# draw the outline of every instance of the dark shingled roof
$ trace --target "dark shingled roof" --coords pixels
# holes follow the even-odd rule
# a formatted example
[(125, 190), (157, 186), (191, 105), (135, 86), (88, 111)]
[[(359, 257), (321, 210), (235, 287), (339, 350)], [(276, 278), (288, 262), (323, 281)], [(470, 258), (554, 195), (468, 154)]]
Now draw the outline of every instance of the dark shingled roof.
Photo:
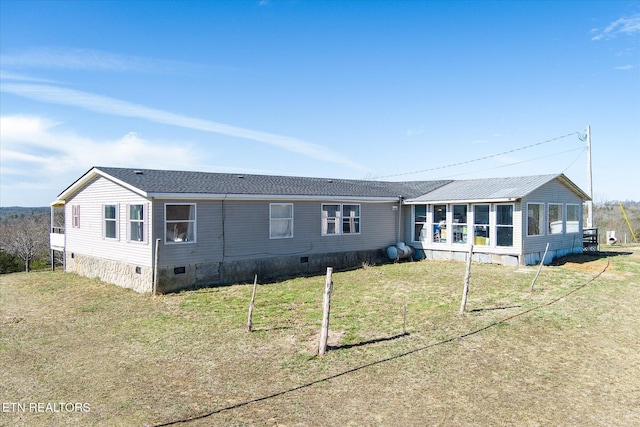
[(198, 172), (104, 167), (96, 167), (95, 169), (148, 194), (168, 193), (179, 194), (239, 194), (256, 195), (317, 196), (377, 197), (393, 197), (416, 198), (451, 182), (451, 180), (397, 182), (302, 177)]

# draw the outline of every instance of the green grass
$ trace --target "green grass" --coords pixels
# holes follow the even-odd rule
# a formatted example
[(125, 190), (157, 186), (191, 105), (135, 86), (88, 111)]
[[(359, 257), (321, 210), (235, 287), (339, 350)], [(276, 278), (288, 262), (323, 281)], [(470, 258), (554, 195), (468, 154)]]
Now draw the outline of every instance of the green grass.
[[(640, 247), (630, 246), (617, 249), (605, 273), (587, 286), (549, 306), (543, 305), (581, 286), (603, 270), (608, 258), (576, 257), (557, 265), (544, 267), (533, 292), (528, 291), (538, 267), (518, 268), (473, 264), (466, 315), (458, 315), (466, 264), (458, 262), (430, 261), (383, 265), (334, 274), (329, 349), (325, 357), (316, 357), (321, 319), (325, 276), (296, 279), (258, 286), (252, 333), (245, 332), (252, 284), (211, 288), (152, 297), (93, 280), (58, 272), (18, 273), (0, 277), (0, 363), (3, 373), (2, 402), (87, 402), (92, 409), (85, 413), (0, 413), (0, 425), (48, 426), (55, 425), (151, 425), (197, 416), (276, 393), (296, 389), (278, 396), (218, 413), (184, 425), (557, 425), (634, 425), (640, 423), (640, 340), (636, 329), (640, 323)], [(538, 306), (536, 310), (460, 340), (437, 344)], [(402, 336), (404, 304), (407, 304), (406, 335)], [(347, 370), (352, 372), (322, 381)]]

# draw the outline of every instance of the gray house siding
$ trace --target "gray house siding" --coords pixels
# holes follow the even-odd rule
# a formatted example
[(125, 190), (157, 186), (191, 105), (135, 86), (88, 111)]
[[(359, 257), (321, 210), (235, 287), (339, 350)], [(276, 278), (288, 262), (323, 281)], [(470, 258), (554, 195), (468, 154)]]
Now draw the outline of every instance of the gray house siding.
[[(385, 247), (395, 242), (396, 236), (395, 227), (388, 226), (397, 222), (397, 212), (393, 209), (394, 203), (348, 201), (343, 203), (360, 205), (360, 233), (339, 235), (322, 235), (321, 208), (323, 203), (338, 204), (342, 202), (333, 200), (226, 200), (156, 200), (154, 204), (154, 234), (164, 239), (164, 225), (165, 205), (176, 203), (196, 203), (196, 243), (162, 243), (159, 254), (159, 289), (164, 291), (195, 285), (222, 284), (252, 280), (254, 273), (267, 280), (299, 274), (309, 274), (321, 272), (329, 266), (336, 268), (352, 267), (363, 262), (378, 263), (384, 261), (383, 252)], [(293, 238), (270, 238), (270, 203), (290, 203), (293, 207)]]
[[(150, 205), (148, 200), (104, 178), (100, 177), (91, 182), (65, 203), (65, 226), (66, 240), (65, 261), (66, 271), (71, 271), (90, 277), (97, 277), (110, 283), (124, 283), (123, 287), (128, 287), (142, 292), (150, 290), (153, 258), (149, 235), (151, 225), (148, 219), (144, 223), (145, 242), (128, 241), (128, 222), (127, 207), (131, 204), (142, 204), (148, 213)], [(116, 206), (117, 229), (116, 238), (104, 238), (104, 227), (103, 210), (105, 204), (112, 204)], [(79, 227), (73, 226), (73, 206), (80, 206)]]
[[(549, 263), (554, 259), (572, 253), (582, 253), (583, 207), (583, 202), (581, 198), (558, 180), (554, 180), (540, 187), (525, 197), (522, 202), (524, 211), (522, 228), (524, 263), (529, 265), (539, 263), (543, 256), (547, 243), (549, 243), (549, 250), (545, 259), (545, 263)], [(541, 235), (528, 236), (528, 205), (533, 203), (544, 206), (543, 223), (540, 227)], [(562, 233), (552, 234), (548, 230), (549, 212), (549, 204), (558, 204), (562, 206)], [(567, 229), (567, 205), (577, 206), (578, 212), (578, 219), (577, 230), (575, 226)]]

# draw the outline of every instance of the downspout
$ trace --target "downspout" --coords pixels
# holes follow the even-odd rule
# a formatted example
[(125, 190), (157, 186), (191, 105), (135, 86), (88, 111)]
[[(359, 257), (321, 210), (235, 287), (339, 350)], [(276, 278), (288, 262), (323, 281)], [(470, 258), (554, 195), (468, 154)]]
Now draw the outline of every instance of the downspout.
[(157, 238), (156, 240), (155, 238), (155, 253), (154, 257), (153, 278), (153, 282), (152, 295), (155, 297), (157, 293), (158, 281), (158, 272), (159, 268), (158, 267), (159, 251), (161, 239)]
[(402, 211), (402, 205), (404, 197), (399, 195), (398, 200), (398, 220), (397, 237), (396, 242), (402, 242), (403, 240), (401, 237), (401, 231)]

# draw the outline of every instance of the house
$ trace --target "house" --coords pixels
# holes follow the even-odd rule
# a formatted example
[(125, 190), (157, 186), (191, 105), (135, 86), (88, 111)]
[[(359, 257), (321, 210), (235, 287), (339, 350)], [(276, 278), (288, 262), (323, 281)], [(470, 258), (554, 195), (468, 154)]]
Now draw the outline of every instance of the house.
[(590, 198), (562, 174), (489, 180), (393, 182), (117, 168), (94, 167), (63, 191), (52, 205), (52, 210), (64, 210), (64, 229), (52, 229), (51, 248), (64, 252), (65, 271), (93, 277), (141, 292), (167, 292), (183, 288), (250, 281), (256, 273), (263, 280), (319, 273), (331, 266), (337, 269), (387, 261), (385, 248), (404, 241), (415, 249), (416, 258), (465, 259), (473, 242), (476, 261), (515, 265), (539, 262), (547, 242), (551, 244), (549, 259), (582, 249), (582, 202)]

